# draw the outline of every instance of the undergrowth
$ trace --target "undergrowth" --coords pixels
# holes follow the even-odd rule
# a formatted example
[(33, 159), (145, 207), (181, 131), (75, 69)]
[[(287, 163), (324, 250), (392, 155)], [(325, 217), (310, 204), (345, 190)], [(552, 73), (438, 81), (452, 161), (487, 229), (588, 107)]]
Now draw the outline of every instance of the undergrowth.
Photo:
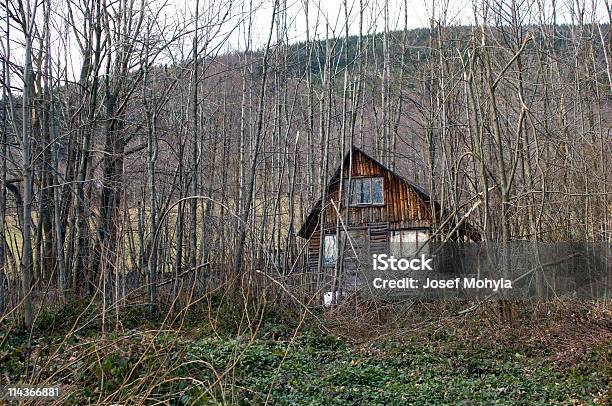
[(15, 383), (61, 384), (63, 388), (62, 404), (164, 403), (175, 405), (208, 404), (350, 405), (459, 404), (608, 404), (612, 399), (609, 389), (612, 372), (612, 348), (607, 332), (609, 320), (580, 312), (569, 331), (579, 332), (569, 341), (560, 329), (572, 314), (553, 315), (536, 327), (527, 325), (511, 328), (487, 324), (479, 314), (400, 329), (379, 339), (373, 334), (365, 339), (353, 340), (339, 328), (315, 328), (313, 319), (302, 324), (281, 308), (252, 306), (246, 322), (237, 321), (245, 311), (228, 302), (214, 301), (205, 304), (183, 321), (146, 320), (146, 308), (131, 307), (121, 314), (116, 329), (103, 334), (98, 331), (99, 322), (91, 312), (91, 326), (74, 332), (71, 327), (77, 319), (84, 319), (85, 303), (43, 312), (32, 335), (3, 327), (0, 352), (0, 384)]

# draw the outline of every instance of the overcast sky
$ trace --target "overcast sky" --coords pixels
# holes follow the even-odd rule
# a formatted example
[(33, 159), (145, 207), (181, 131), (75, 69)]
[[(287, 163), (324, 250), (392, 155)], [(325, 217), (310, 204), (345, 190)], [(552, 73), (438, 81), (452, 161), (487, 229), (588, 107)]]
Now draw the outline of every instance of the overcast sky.
[[(201, 35), (214, 37), (211, 42), (219, 46), (221, 52), (245, 50), (247, 28), (250, 22), (252, 34), (252, 48), (261, 48), (266, 42), (270, 27), (273, 0), (146, 0), (150, 10), (150, 15), (155, 17), (157, 31), (167, 39), (173, 35), (173, 27), (180, 26), (183, 32), (189, 32), (179, 41), (175, 41), (170, 54), (160, 57), (166, 64), (171, 58), (179, 59), (188, 57), (191, 46), (193, 24), (197, 2), (199, 2)], [(344, 0), (308, 0), (309, 17), (307, 22), (305, 14), (305, 0), (280, 0), (281, 7), (286, 7), (287, 25), (286, 39), (291, 43), (305, 40), (307, 24), (310, 28), (311, 37), (322, 40), (327, 35), (335, 37), (344, 35), (346, 25)], [(444, 19), (449, 25), (465, 25), (474, 24), (474, 4), (476, 4), (478, 19), (482, 22), (482, 0), (408, 0), (407, 28), (427, 27), (432, 15), (437, 20)], [(358, 34), (360, 3), (364, 10), (363, 33), (383, 32), (385, 26), (385, 16), (388, 15), (388, 30), (395, 30), (404, 28), (404, 0), (347, 0), (349, 34)], [(54, 60), (67, 61), (70, 77), (77, 77), (81, 62), (73, 32), (66, 26), (66, 0), (50, 0), (53, 5), (53, 23), (51, 31), (53, 43)], [(576, 16), (576, 3), (584, 7), (584, 22), (588, 23), (593, 21), (604, 23), (609, 21), (604, 0), (555, 0), (557, 23), (570, 23)], [(551, 22), (553, 0), (513, 0), (520, 4), (520, 12), (524, 17), (523, 26), (533, 23), (537, 23), (543, 6), (546, 23)], [(23, 42), (16, 26), (11, 31), (11, 60), (20, 66), (23, 58)], [(6, 55), (5, 29), (7, 18), (4, 2), (0, 4), (0, 54)], [(223, 15), (227, 15), (226, 22), (221, 26), (207, 27), (208, 22), (218, 22)], [(42, 19), (43, 12), (39, 6), (37, 18)], [(138, 8), (145, 0), (134, 0)], [(496, 22), (490, 18), (485, 22), (493, 26)], [(118, 0), (110, 1), (106, 4), (118, 5)], [(276, 31), (272, 41), (277, 42)], [(71, 0), (76, 3), (86, 0)], [(78, 20), (78, 9), (75, 14)]]
[[(478, 18), (482, 24), (482, 0), (407, 0), (408, 12), (406, 16), (408, 28), (428, 27), (430, 18), (434, 16), (436, 20), (445, 19), (446, 23), (453, 25), (465, 25), (474, 24), (474, 5), (476, 5)], [(344, 35), (346, 21), (345, 17), (344, 0), (309, 0), (309, 21), (311, 36), (315, 32), (320, 38), (324, 38), (328, 29), (330, 37)], [(383, 31), (385, 26), (385, 5), (387, 5), (389, 30), (403, 29), (405, 16), (404, 0), (361, 0), (364, 10), (363, 34)], [(604, 0), (555, 0), (557, 23), (570, 23), (576, 14), (576, 3), (585, 9), (584, 18), (586, 23), (593, 20), (605, 23), (608, 18)], [(253, 8), (255, 12), (251, 14), (253, 27), (253, 36), (256, 47), (264, 45), (268, 35), (273, 0), (253, 0)], [(288, 36), (290, 42), (304, 41), (306, 37), (306, 22), (304, 0), (286, 0), (288, 23)], [(530, 21), (534, 23), (540, 14), (540, 4), (548, 21), (553, 15), (553, 0), (516, 0), (525, 19), (524, 26)], [(360, 0), (347, 0), (349, 34), (359, 34), (359, 22)], [(181, 2), (176, 5), (181, 14), (191, 14), (195, 8), (195, 0), (176, 0)], [(240, 36), (237, 32), (227, 46), (240, 48), (245, 45), (239, 40)], [(245, 14), (240, 14), (235, 4), (235, 13), (245, 19)], [(248, 11), (248, 0), (243, 7)], [(218, 0), (211, 1), (218, 4)]]

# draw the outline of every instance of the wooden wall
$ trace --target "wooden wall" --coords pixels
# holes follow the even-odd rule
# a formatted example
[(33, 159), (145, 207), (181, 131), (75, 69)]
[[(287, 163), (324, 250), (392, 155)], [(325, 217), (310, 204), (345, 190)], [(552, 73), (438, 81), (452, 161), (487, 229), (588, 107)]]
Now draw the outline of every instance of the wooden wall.
[[(348, 230), (353, 247), (342, 238), (339, 242), (343, 255), (342, 287), (349, 290), (359, 281), (359, 266), (370, 266), (372, 252), (382, 253), (388, 250), (389, 238), (389, 230), (405, 228), (429, 228), (431, 219), (429, 203), (424, 200), (422, 196), (403, 180), (390, 172), (373, 160), (357, 151), (353, 156), (351, 177), (382, 177), (384, 200), (383, 205), (374, 205), (354, 207), (346, 207), (346, 191), (343, 191), (343, 202), (339, 203), (340, 187), (349, 174), (348, 159), (345, 163), (344, 174), (335, 178), (329, 189), (326, 201), (322, 206), (322, 211), (325, 233), (336, 233), (337, 219), (337, 211), (331, 201), (339, 208), (342, 215), (340, 231)], [(321, 232), (318, 225), (310, 237), (308, 248), (307, 269), (312, 272), (319, 270)], [(322, 274), (318, 276), (323, 290), (330, 287), (333, 270), (321, 267)], [(357, 257), (353, 250), (357, 251)]]
[[(358, 152), (353, 155), (353, 160), (351, 177), (383, 177), (384, 204), (380, 205), (374, 205), (362, 207), (346, 207), (346, 191), (343, 191), (343, 203), (338, 205), (341, 181), (337, 181), (331, 186), (327, 200), (323, 207), (325, 229), (336, 228), (337, 211), (330, 202), (331, 199), (336, 206), (341, 208), (342, 219), (347, 227), (353, 227), (366, 226), (372, 223), (388, 223), (390, 229), (397, 228), (428, 227), (431, 219), (429, 204), (424, 201), (420, 195), (405, 182), (388, 171), (374, 161)], [(348, 178), (348, 163), (344, 169), (343, 179)]]

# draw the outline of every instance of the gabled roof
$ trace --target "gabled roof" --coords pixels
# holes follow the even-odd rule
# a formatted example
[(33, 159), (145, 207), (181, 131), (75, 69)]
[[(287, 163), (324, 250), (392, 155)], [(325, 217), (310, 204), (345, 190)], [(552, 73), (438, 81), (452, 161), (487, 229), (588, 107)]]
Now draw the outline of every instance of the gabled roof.
[[(341, 178), (341, 167), (348, 167), (351, 154), (354, 156), (358, 154), (373, 162), (383, 170), (407, 185), (419, 195), (426, 204), (431, 204), (431, 199), (428, 193), (422, 188), (416, 184), (404, 178), (381, 163), (354, 145), (343, 159), (344, 165), (339, 165), (329, 182), (326, 188), (326, 195), (329, 195), (330, 190)], [(322, 207), (322, 202), (320, 198), (310, 211), (306, 219), (297, 234), (303, 238), (309, 238), (317, 227)], [(436, 201), (432, 201), (436, 211), (440, 210), (440, 204)], [(472, 228), (466, 222), (463, 228), (467, 231)], [(469, 234), (477, 233), (473, 230), (470, 230)]]

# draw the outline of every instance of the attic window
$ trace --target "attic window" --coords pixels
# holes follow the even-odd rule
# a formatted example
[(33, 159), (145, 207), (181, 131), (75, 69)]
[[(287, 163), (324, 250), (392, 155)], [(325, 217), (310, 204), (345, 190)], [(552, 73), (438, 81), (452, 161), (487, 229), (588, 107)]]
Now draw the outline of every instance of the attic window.
[[(350, 188), (348, 188), (347, 198), (349, 206), (370, 205), (376, 205), (383, 204), (384, 200), (383, 195), (383, 177), (375, 177), (373, 178), (355, 178), (351, 179)], [(348, 180), (344, 183), (347, 184)]]

